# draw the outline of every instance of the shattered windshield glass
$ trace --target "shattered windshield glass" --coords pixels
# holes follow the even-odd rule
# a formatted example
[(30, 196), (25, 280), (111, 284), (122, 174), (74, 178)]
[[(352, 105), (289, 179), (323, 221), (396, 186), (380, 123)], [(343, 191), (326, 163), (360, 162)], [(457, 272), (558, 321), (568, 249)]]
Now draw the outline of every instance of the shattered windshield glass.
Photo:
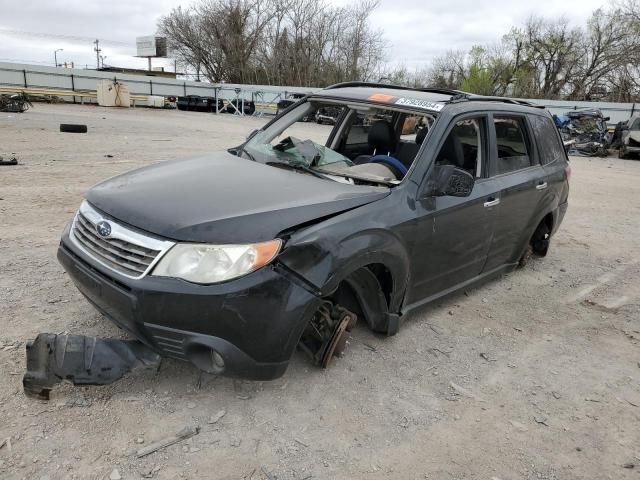
[(254, 135), (238, 150), (239, 154), (258, 162), (281, 168), (293, 169), (327, 179), (349, 183), (376, 183), (390, 185), (400, 183), (407, 173), (436, 118), (435, 114), (409, 111), (391, 110), (375, 105), (351, 105), (310, 100), (301, 104)]

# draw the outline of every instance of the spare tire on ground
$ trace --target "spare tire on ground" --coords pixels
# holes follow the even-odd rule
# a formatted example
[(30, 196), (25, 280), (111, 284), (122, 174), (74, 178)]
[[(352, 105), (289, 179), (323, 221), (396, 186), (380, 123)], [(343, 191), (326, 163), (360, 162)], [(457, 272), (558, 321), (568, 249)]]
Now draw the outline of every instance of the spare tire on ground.
[(87, 133), (88, 129), (87, 130), (87, 125), (79, 124), (60, 124), (60, 132), (71, 133)]

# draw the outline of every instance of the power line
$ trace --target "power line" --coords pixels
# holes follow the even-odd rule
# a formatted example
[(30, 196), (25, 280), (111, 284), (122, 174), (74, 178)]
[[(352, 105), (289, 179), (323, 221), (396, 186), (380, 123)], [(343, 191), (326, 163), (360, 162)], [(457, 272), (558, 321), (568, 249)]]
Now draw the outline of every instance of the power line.
[[(95, 43), (95, 38), (70, 35), (57, 34), (40, 32), (33, 32), (18, 30), (13, 30), (4, 28), (0, 28), (0, 34), (41, 38), (50, 38), (71, 41), (69, 42), (91, 43)], [(126, 42), (101, 38), (100, 41), (106, 44), (111, 45), (132, 47), (135, 42)]]

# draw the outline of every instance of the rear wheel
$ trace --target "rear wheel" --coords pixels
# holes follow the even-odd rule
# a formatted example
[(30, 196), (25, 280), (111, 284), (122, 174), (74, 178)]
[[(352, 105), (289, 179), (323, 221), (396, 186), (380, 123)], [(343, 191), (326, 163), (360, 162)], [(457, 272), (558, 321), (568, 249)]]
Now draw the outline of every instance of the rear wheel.
[(525, 266), (531, 258), (533, 256), (546, 256), (549, 248), (551, 236), (551, 226), (546, 217), (538, 226), (519, 260), (518, 265), (521, 268)]
[(546, 256), (550, 244), (551, 232), (550, 227), (544, 219), (536, 230), (531, 240), (531, 245), (533, 254), (540, 256)]

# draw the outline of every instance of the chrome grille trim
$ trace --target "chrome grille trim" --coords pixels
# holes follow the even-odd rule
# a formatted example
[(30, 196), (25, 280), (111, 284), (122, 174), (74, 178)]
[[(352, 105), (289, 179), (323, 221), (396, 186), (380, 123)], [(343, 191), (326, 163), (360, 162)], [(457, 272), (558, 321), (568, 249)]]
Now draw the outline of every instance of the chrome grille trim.
[[(104, 216), (84, 200), (73, 221), (70, 237), (76, 247), (105, 267), (122, 275), (134, 279), (138, 279), (147, 275), (160, 259), (175, 243), (146, 235), (123, 226), (111, 219)], [(103, 220), (109, 222), (111, 229), (111, 234), (107, 237), (100, 236), (96, 230), (96, 224)]]

